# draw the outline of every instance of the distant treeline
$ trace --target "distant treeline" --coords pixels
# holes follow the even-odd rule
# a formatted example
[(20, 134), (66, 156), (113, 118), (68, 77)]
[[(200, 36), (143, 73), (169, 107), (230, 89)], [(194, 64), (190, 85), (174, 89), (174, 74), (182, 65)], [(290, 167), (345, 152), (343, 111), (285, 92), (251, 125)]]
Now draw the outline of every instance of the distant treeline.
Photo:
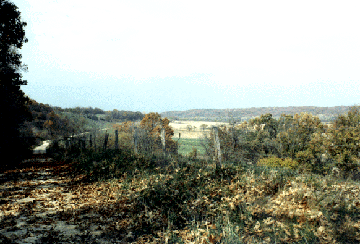
[(55, 107), (56, 111), (63, 112), (71, 113), (81, 115), (87, 118), (94, 120), (102, 120), (106, 121), (111, 122), (115, 120), (122, 121), (136, 121), (140, 120), (145, 116), (140, 112), (126, 111), (122, 110), (120, 111), (115, 109), (111, 111), (105, 111), (99, 108), (85, 107), (65, 108)]
[(166, 117), (170, 119), (188, 120), (211, 121), (219, 121), (228, 122), (229, 120), (242, 121), (247, 121), (263, 114), (271, 114), (275, 118), (280, 118), (282, 114), (292, 115), (299, 114), (302, 112), (306, 112), (318, 117), (323, 122), (329, 122), (335, 119), (338, 115), (346, 113), (350, 110), (351, 106), (320, 107), (312, 106), (291, 106), (287, 107), (268, 107), (233, 109), (195, 109), (183, 111), (169, 111), (161, 113), (161, 117)]
[(119, 111), (115, 109), (112, 111), (110, 111), (106, 113), (105, 119), (115, 120), (126, 121), (136, 121), (141, 120), (144, 118), (144, 114), (140, 113), (142, 112), (123, 111)]
[(88, 107), (81, 107), (69, 108), (53, 107), (57, 110), (63, 112), (70, 112), (75, 114), (90, 115), (105, 114), (106, 112), (99, 108), (95, 107), (96, 108)]

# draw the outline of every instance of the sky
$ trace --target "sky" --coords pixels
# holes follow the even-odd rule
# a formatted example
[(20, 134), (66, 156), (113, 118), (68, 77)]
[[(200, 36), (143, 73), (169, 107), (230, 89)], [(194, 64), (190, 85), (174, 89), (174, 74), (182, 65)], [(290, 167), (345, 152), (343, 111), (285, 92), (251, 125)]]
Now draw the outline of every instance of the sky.
[(21, 88), (31, 98), (42, 103), (63, 107), (96, 107), (106, 110), (112, 109), (148, 112), (181, 111), (191, 109), (227, 109), (257, 107), (303, 106), (327, 106), (358, 105), (360, 100), (360, 14), (360, 1), (305, 0), (299, 1), (259, 0), (255, 1), (229, 0), (220, 1), (204, 0), (75, 0), (12, 0), (19, 8), (23, 21), (27, 22), (26, 35), (29, 40), (22, 49), (23, 61), (28, 67), (28, 71), (22, 75), (29, 83)]

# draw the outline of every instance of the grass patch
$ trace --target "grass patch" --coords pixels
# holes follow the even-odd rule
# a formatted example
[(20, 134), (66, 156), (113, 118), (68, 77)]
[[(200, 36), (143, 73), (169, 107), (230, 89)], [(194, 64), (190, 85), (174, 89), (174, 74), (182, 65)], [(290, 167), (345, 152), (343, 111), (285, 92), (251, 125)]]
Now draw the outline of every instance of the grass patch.
[(198, 155), (204, 155), (205, 153), (205, 151), (201, 144), (202, 139), (198, 138), (194, 139), (190, 138), (174, 138), (175, 141), (178, 141), (179, 144), (178, 153), (184, 156), (188, 155), (192, 152), (193, 148), (196, 148), (197, 150)]

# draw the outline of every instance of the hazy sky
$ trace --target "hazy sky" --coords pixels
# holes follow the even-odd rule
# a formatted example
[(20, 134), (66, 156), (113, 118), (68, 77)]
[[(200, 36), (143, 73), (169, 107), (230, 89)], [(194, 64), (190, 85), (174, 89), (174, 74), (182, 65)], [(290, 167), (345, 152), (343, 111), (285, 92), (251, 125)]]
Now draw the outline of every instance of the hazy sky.
[(236, 108), (280, 106), (331, 106), (360, 104), (360, 1), (319, 1), (315, 0), (289, 1), (266, 0), (262, 1), (160, 0), (13, 0), (22, 13), (22, 19), (28, 23), (26, 31), (29, 41), (22, 50), (23, 60), (30, 70), (23, 77), (29, 81), (23, 89), (27, 95), (40, 102), (63, 107), (90, 106), (110, 110), (114, 109), (147, 112), (153, 111), (157, 112), (201, 108)]

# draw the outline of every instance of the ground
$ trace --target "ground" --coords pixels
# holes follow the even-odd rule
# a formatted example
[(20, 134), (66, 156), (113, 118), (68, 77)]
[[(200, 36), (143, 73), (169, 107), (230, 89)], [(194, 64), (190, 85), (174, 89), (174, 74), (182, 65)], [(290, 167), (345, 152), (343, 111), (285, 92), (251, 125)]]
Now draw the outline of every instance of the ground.
[[(121, 221), (126, 221), (126, 218), (121, 217), (122, 210), (126, 209), (126, 201), (119, 202), (110, 194), (102, 194), (107, 186), (100, 183), (86, 184), (80, 178), (74, 179), (68, 176), (69, 165), (51, 162), (43, 158), (42, 162), (37, 161), (27, 162), (22, 169), (10, 170), (0, 173), (0, 243), (128, 243), (133, 241), (132, 233), (126, 229)], [(114, 215), (115, 207), (118, 214)]]

